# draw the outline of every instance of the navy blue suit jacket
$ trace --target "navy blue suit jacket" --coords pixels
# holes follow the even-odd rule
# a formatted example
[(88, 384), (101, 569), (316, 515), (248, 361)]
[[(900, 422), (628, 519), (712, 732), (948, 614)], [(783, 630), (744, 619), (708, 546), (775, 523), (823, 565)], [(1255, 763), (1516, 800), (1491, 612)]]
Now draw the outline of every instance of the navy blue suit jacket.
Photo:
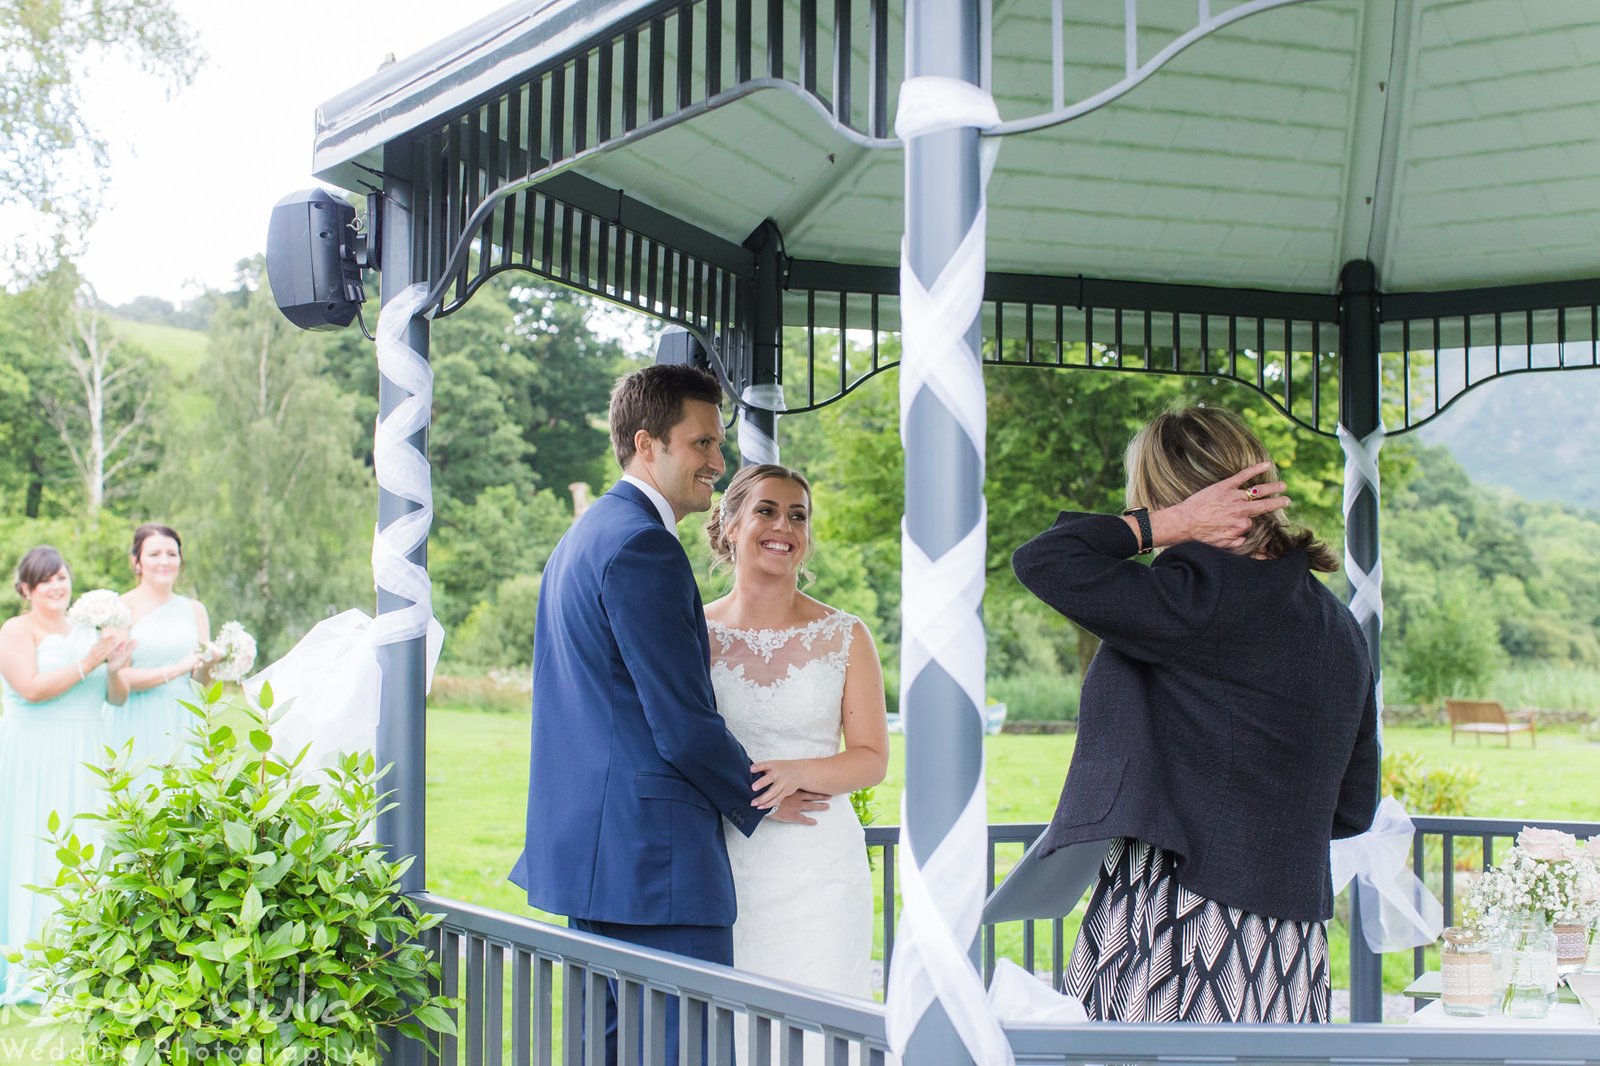
[(709, 644), (702, 605), (687, 556), (648, 498), (633, 485), (621, 481), (595, 502), (561, 540), (543, 572), (536, 618), (531, 761), (525, 849), (510, 876), (536, 908), (575, 918), (642, 925), (732, 925), (736, 901), (721, 822), (724, 816), (748, 836), (764, 814), (753, 807), (751, 760), (717, 713), (709, 672)]

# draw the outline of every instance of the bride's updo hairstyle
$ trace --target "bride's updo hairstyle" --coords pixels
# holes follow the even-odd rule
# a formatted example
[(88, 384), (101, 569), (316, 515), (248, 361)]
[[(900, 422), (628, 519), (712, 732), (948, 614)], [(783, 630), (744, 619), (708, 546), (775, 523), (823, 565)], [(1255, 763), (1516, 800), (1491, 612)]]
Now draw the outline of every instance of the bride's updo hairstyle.
[[(718, 505), (713, 507), (705, 527), (715, 566), (720, 567), (731, 566), (733, 561), (732, 533), (745, 516), (755, 485), (764, 479), (774, 478), (794, 481), (804, 491), (809, 509), (812, 494), (809, 482), (799, 471), (777, 464), (758, 464), (741, 468), (731, 480)], [(815, 541), (807, 524), (807, 551), (801, 562), (801, 574), (807, 580), (812, 579), (805, 566), (815, 549)]]
[[(1239, 416), (1218, 407), (1191, 406), (1173, 408), (1155, 417), (1131, 439), (1125, 455), (1127, 507), (1157, 510), (1177, 505), (1191, 495), (1250, 466), (1271, 461), (1265, 448)], [(1335, 572), (1340, 563), (1329, 548), (1310, 531), (1289, 522), (1284, 508), (1257, 515), (1238, 554), (1276, 559), (1294, 550), (1305, 550), (1313, 570)], [(1275, 466), (1244, 485), (1279, 480)]]

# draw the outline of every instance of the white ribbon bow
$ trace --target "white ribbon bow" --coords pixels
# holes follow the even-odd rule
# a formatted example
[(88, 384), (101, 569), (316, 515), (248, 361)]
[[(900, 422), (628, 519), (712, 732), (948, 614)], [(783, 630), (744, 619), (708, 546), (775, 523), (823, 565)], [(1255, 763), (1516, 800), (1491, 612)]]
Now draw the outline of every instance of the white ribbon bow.
[(1332, 841), (1330, 851), (1333, 884), (1335, 895), (1353, 880), (1359, 881), (1363, 934), (1371, 951), (1382, 954), (1435, 943), (1443, 927), (1443, 906), (1409, 868), (1407, 860), (1413, 845), (1415, 826), (1402, 805), (1392, 797), (1385, 797), (1380, 803), (1371, 828), (1358, 836)]

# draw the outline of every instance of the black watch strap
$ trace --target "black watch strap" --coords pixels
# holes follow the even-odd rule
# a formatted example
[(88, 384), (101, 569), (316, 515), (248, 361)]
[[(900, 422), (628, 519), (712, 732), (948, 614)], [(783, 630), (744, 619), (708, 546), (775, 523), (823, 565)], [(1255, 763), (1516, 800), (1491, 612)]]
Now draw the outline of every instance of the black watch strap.
[(1153, 534), (1151, 522), (1148, 510), (1142, 507), (1129, 509), (1122, 512), (1126, 516), (1132, 516), (1136, 521), (1139, 531), (1139, 554), (1150, 554), (1153, 550)]

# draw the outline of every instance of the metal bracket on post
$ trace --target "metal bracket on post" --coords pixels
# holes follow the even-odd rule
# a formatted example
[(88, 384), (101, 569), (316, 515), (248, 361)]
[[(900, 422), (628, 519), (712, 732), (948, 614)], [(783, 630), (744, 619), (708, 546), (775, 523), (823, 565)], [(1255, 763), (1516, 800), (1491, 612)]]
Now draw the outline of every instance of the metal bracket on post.
[[(1381, 427), (1377, 273), (1371, 261), (1357, 260), (1345, 264), (1340, 276), (1340, 426), (1347, 450), (1381, 440)], [(1352, 603), (1367, 640), (1375, 680), (1381, 686), (1381, 611), (1363, 605), (1381, 603), (1381, 579), (1378, 488), (1375, 479), (1369, 484), (1347, 486), (1345, 519), (1346, 569), (1352, 580)], [(1352, 885), (1350, 929), (1351, 1021), (1379, 1023), (1382, 1019), (1382, 958), (1369, 948), (1361, 931), (1362, 918), (1359, 894)], [(1370, 581), (1376, 587), (1363, 591), (1358, 582)], [(1381, 732), (1381, 693), (1378, 728)]]

